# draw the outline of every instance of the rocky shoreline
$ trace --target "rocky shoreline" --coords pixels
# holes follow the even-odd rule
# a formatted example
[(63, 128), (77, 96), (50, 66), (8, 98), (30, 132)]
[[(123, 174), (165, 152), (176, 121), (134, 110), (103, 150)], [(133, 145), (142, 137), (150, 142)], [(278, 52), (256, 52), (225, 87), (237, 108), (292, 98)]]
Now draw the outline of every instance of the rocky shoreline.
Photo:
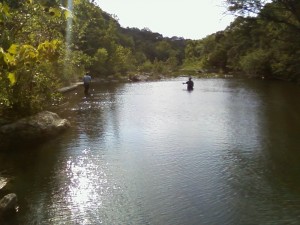
[(47, 111), (43, 111), (35, 115), (20, 119), (12, 123), (7, 124), (0, 126), (0, 149), (10, 149), (17, 146), (21, 146), (28, 143), (46, 140), (59, 134), (67, 129), (71, 126), (69, 121), (65, 119), (62, 119), (55, 113)]
[[(24, 145), (29, 144), (36, 144), (43, 141), (46, 141), (53, 137), (58, 135), (68, 129), (71, 125), (69, 121), (65, 119), (60, 118), (57, 114), (49, 111), (44, 111), (34, 115), (20, 119), (11, 123), (0, 123), (0, 147), (1, 151), (6, 151), (17, 148)], [(17, 201), (17, 195), (9, 191), (8, 185), (9, 181), (0, 175), (0, 225), (7, 218), (15, 217), (13, 216), (17, 211), (18, 204)], [(133, 82), (139, 82), (151, 80), (151, 76), (148, 74), (139, 74), (131, 77), (126, 81)], [(82, 82), (78, 82), (66, 87), (59, 89), (59, 92), (64, 93), (71, 91), (82, 85)], [(107, 82), (107, 80), (96, 80), (93, 82)], [(112, 83), (115, 80), (111, 80)]]
[[(32, 142), (39, 141), (43, 141), (48, 139), (60, 133), (70, 127), (70, 123), (65, 119), (61, 119), (57, 114), (48, 111), (44, 111), (29, 117), (23, 118), (17, 121), (10, 123), (0, 118), (0, 149), (7, 149)], [(122, 79), (116, 80), (112, 77), (108, 77), (108, 78), (104, 80), (98, 79), (100, 78), (93, 79), (93, 82), (143, 82), (153, 80), (159, 80), (163, 78), (163, 75), (154, 75), (150, 73), (141, 73), (139, 74), (135, 74)], [(76, 82), (66, 87), (60, 88), (58, 91), (61, 93), (65, 93), (74, 90), (80, 86), (82, 86), (82, 82)]]
[[(12, 149), (18, 147), (25, 145), (29, 143), (36, 143), (47, 140), (50, 138), (58, 135), (67, 129), (71, 126), (69, 121), (61, 118), (55, 113), (47, 111), (43, 111), (35, 115), (20, 119), (12, 123), (7, 124), (0, 126), (0, 149), (3, 151), (7, 151)], [(10, 192), (8, 186), (9, 180), (0, 175), (0, 224), (8, 218), (14, 218), (14, 215), (17, 211), (17, 195)]]
[(8, 183), (9, 183), (8, 179), (2, 178), (0, 176), (0, 224), (2, 224), (5, 220), (9, 219), (10, 220), (15, 217), (16, 211), (17, 213), (18, 203), (17, 196), (15, 193), (11, 193), (9, 192)]

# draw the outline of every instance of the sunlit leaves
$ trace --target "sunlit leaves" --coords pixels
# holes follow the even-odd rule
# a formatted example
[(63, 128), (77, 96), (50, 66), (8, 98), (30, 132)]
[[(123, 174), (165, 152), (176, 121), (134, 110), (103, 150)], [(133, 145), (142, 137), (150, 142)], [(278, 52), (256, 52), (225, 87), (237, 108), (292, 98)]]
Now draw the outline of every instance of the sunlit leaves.
[(41, 109), (53, 100), (51, 96), (55, 96), (57, 85), (57, 79), (51, 71), (53, 71), (53, 67), (52, 63), (57, 60), (58, 52), (60, 48), (61, 42), (57, 40), (50, 41), (46, 41), (42, 43), (36, 48), (34, 46), (26, 44), (12, 44), (6, 52), (0, 47), (0, 59), (2, 55), (4, 65), (1, 66), (5, 69), (1, 75), (2, 84), (3, 93), (0, 97), (0, 103), (4, 103), (5, 107), (10, 108), (23, 114), (29, 114)]
[(42, 43), (38, 46), (37, 50), (39, 54), (39, 58), (50, 59), (51, 59), (56, 56), (58, 50), (61, 44), (61, 41), (57, 40), (54, 40), (50, 41), (46, 41)]
[(73, 12), (68, 8), (61, 6), (60, 5), (60, 9), (64, 11), (63, 12), (65, 19), (74, 18)]
[(2, 59), (4, 57), (5, 53), (5, 52), (1, 46), (0, 49), (0, 59)]
[(95, 55), (95, 60), (97, 63), (98, 65), (98, 63), (102, 65), (104, 65), (108, 58), (108, 53), (106, 49), (105, 48), (101, 48), (99, 49), (98, 49)]
[(55, 8), (51, 7), (49, 10), (50, 15), (58, 17), (62, 16), (61, 15), (61, 10), (59, 8)]
[(22, 63), (31, 62), (36, 59), (38, 55), (36, 50), (33, 46), (29, 45), (18, 45), (14, 44), (8, 49), (7, 53), (4, 53), (4, 61), (10, 66), (16, 66), (17, 63)]
[(271, 2), (268, 0), (226, 0), (226, 1), (228, 8), (229, 11), (236, 12), (243, 15), (256, 14), (260, 12), (260, 11), (266, 3)]
[(57, 53), (61, 44), (61, 41), (57, 40), (54, 40), (50, 41), (46, 41), (42, 43), (36, 48), (30, 45), (22, 45), (12, 44), (6, 53), (1, 47), (0, 52), (4, 59), (4, 62), (9, 66), (16, 66), (16, 65), (21, 63), (26, 65), (26, 63), (28, 64), (34, 63), (39, 60), (45, 61), (46, 60), (52, 60), (54, 56), (55, 58), (57, 55)]
[(15, 74), (13, 73), (8, 73), (8, 78), (10, 82), (10, 85), (13, 86), (16, 82)]
[(0, 2), (0, 22), (9, 17), (10, 17), (9, 7), (5, 2), (3, 3)]
[[(0, 51), (0, 105), (0, 110), (4, 107), (9, 110), (13, 110), (21, 114), (26, 113), (32, 113), (36, 110), (39, 109), (51, 102), (56, 95), (57, 91), (59, 77), (64, 71), (61, 66), (62, 62), (58, 62), (58, 58), (62, 56), (62, 43), (66, 23), (68, 18), (72, 17), (72, 13), (67, 10), (59, 7), (58, 1), (48, 0), (26, 0), (19, 4), (15, 4), (7, 0), (8, 4), (2, 3), (5, 1), (0, 1), (1, 44)], [(8, 5), (13, 7), (9, 9)]]
[(7, 65), (12, 66), (16, 65), (16, 58), (12, 55), (9, 53), (4, 53), (3, 57), (4, 55), (4, 61)]
[(28, 61), (35, 60), (38, 56), (37, 50), (32, 46), (30, 45), (22, 45), (20, 48), (19, 56), (21, 60)]
[(114, 53), (111, 56), (110, 61), (113, 62), (114, 68), (114, 72), (117, 73), (126, 71), (132, 64), (130, 61), (132, 58), (132, 54), (131, 50), (120, 45), (117, 45), (116, 44)]
[(71, 11), (67, 10), (65, 10), (64, 13), (64, 15), (66, 19), (73, 18), (73, 15)]
[[(50, 86), (50, 82), (58, 81), (66, 85), (77, 80), (88, 69), (94, 75), (99, 77), (117, 73), (122, 75), (134, 70), (148, 59), (150, 64), (156, 59), (163, 60), (173, 67), (176, 63), (175, 56), (179, 58), (174, 50), (179, 42), (182, 52), (184, 42), (169, 40), (165, 43), (156, 44), (163, 39), (162, 35), (146, 30), (142, 31), (138, 30), (126, 32), (120, 28), (118, 22), (99, 8), (94, 0), (27, 0), (19, 1), (5, 0), (11, 9), (0, 0), (0, 22), (3, 26), (1, 31), (0, 64), (0, 71), (2, 99), (11, 107), (15, 107), (19, 110), (39, 104), (55, 92), (55, 85)], [(160, 66), (160, 62), (154, 64)]]
[(19, 45), (13, 44), (12, 44), (8, 50), (9, 53), (14, 55), (17, 54), (18, 49)]
[(75, 0), (73, 1), (74, 5), (76, 5), (80, 4), (82, 0)]

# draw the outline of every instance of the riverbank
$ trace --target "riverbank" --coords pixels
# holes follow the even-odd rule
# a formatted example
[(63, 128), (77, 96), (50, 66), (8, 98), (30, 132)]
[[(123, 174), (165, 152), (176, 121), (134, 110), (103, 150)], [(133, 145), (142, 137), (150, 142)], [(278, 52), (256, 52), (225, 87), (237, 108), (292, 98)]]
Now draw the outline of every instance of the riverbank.
[(64, 87), (63, 87), (57, 90), (61, 93), (63, 93), (74, 90), (78, 87), (82, 85), (82, 82), (77, 82), (75, 83), (74, 83), (68, 86)]
[[(106, 83), (116, 83), (120, 82), (124, 83), (129, 82), (144, 82), (149, 81), (160, 80), (166, 77), (166, 76), (162, 74), (146, 73), (137, 73), (139, 74), (134, 74), (126, 76), (118, 77), (112, 75), (105, 78), (94, 78), (92, 79), (92, 83), (97, 83), (101, 82)], [(58, 89), (58, 91), (61, 93), (65, 93), (74, 90), (83, 85), (83, 83), (81, 82), (76, 82), (69, 85)]]
[(12, 123), (6, 124), (0, 127), (0, 147), (2, 150), (14, 148), (25, 145), (35, 143), (46, 140), (59, 134), (69, 128), (71, 125), (69, 121), (61, 118), (55, 113), (47, 111), (43, 111), (35, 115), (23, 118), (16, 121)]

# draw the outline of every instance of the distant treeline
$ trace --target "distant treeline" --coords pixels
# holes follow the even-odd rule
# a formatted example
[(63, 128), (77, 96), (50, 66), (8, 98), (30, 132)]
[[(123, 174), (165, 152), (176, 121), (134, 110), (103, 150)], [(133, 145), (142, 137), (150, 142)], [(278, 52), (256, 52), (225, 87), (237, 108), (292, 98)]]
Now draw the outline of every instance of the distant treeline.
[(300, 0), (274, 0), (270, 3), (265, 3), (271, 1), (235, 0), (228, 0), (228, 9), (242, 16), (237, 17), (233, 23), (224, 30), (208, 36), (202, 40), (188, 41), (185, 51), (185, 65), (200, 68), (200, 71), (209, 71), (229, 73), (238, 73), (244, 75), (256, 77), (272, 78), (300, 82)]
[(42, 0), (10, 1), (0, 0), (0, 26), (1, 30), (0, 43), (0, 114), (9, 115), (26, 115), (34, 113), (60, 101), (61, 96), (57, 91), (59, 87), (78, 81), (88, 70), (93, 77), (103, 78), (112, 77), (119, 79), (124, 79), (132, 74), (145, 73), (155, 76), (159, 74), (169, 75), (178, 70), (190, 70), (200, 72), (238, 73), (250, 76), (282, 79), (293, 81), (298, 81), (300, 77), (300, 6), (299, 1), (283, 1), (275, 0), (264, 5), (264, 1), (227, 1), (229, 11), (239, 13), (239, 17), (225, 30), (212, 34), (201, 40), (186, 40), (180, 37), (165, 37), (146, 28), (142, 29), (134, 28), (122, 28), (115, 17), (106, 13), (92, 0)]

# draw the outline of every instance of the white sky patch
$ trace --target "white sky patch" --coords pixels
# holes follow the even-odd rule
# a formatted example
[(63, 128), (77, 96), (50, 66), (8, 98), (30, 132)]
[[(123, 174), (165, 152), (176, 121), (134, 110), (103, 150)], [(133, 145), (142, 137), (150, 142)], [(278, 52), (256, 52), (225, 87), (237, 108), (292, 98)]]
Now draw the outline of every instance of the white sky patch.
[(106, 12), (117, 16), (122, 27), (135, 27), (141, 29), (148, 28), (153, 32), (157, 32), (166, 37), (173, 37), (171, 36), (183, 37), (187, 39), (200, 39), (208, 35), (224, 29), (234, 20), (234, 16), (230, 15), (227, 12), (224, 6), (224, 0), (176, 0), (125, 0), (97, 0), (99, 6)]

